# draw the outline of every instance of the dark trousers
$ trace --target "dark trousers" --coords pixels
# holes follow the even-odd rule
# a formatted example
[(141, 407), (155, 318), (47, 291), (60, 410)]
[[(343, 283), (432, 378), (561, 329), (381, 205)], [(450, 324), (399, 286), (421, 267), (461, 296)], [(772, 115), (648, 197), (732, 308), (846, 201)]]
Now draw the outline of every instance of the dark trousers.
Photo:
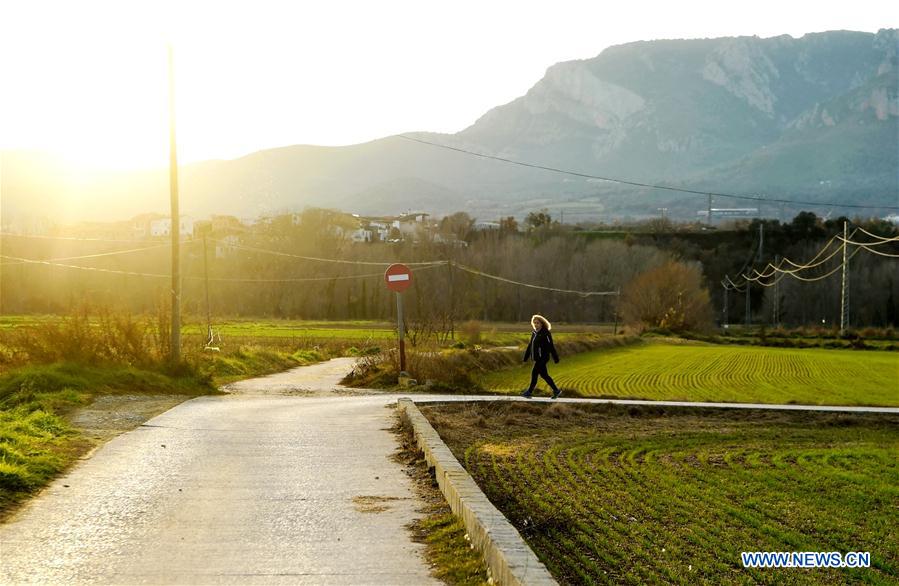
[(531, 375), (531, 381), (527, 392), (532, 392), (537, 384), (538, 374), (545, 381), (554, 392), (558, 390), (553, 380), (550, 376), (547, 370), (547, 361), (536, 360)]

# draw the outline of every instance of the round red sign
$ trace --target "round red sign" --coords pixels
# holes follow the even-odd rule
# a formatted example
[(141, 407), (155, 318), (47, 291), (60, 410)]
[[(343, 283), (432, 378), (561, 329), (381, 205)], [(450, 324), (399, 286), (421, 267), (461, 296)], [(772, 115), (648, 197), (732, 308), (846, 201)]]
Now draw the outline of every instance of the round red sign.
[(385, 281), (389, 290), (397, 292), (403, 292), (411, 285), (412, 279), (412, 272), (407, 266), (399, 263), (396, 263), (389, 266), (385, 273)]

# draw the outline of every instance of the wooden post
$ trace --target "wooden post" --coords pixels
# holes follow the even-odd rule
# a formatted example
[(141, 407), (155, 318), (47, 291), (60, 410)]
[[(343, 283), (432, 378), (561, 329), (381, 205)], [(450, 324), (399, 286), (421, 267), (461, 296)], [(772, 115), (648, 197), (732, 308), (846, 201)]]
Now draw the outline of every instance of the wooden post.
[(204, 229), (203, 237), (204, 271), (205, 292), (207, 325), (207, 345), (212, 344), (211, 312), (210, 306), (209, 289), (208, 262), (207, 239), (207, 234)]
[(180, 307), (181, 287), (180, 264), (180, 222), (178, 188), (178, 169), (176, 147), (175, 120), (175, 99), (173, 53), (171, 44), (168, 48), (169, 82), (169, 123), (170, 145), (170, 189), (171, 211), (172, 263), (171, 275), (172, 279), (171, 352), (171, 363), (180, 363), (181, 346), (180, 329)]

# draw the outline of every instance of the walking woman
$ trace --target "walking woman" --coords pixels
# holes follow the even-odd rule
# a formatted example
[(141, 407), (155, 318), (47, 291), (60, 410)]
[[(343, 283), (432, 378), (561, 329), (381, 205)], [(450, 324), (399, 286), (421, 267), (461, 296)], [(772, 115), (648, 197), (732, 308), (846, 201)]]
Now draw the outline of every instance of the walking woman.
[(534, 361), (534, 365), (532, 370), (530, 387), (521, 395), (530, 399), (537, 383), (538, 375), (543, 378), (552, 390), (552, 399), (556, 399), (561, 395), (561, 391), (555, 384), (553, 380), (549, 375), (547, 369), (548, 362), (551, 356), (555, 364), (559, 362), (559, 358), (553, 343), (550, 321), (540, 315), (532, 315), (531, 322), (533, 332), (522, 362), (527, 362), (532, 355)]

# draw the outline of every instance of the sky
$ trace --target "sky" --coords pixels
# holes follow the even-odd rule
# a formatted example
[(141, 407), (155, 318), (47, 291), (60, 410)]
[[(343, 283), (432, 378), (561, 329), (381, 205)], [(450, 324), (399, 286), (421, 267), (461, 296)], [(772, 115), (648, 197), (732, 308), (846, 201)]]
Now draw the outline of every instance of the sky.
[(638, 40), (753, 35), (764, 37), (841, 29), (871, 31), (899, 26), (899, 13), (889, 1), (857, 0), (853, 2), (707, 1), (552, 2), (463, 0), (449, 2), (324, 0), (313, 2), (138, 0), (58, 2), (0, 0), (0, 147), (48, 151), (85, 168), (120, 169), (162, 167), (168, 162), (168, 100), (167, 45), (174, 53), (179, 162), (235, 158), (262, 149), (295, 144), (349, 145), (408, 131), (456, 132), (466, 127), (491, 108), (525, 94), (555, 62), (593, 57), (609, 46)]

